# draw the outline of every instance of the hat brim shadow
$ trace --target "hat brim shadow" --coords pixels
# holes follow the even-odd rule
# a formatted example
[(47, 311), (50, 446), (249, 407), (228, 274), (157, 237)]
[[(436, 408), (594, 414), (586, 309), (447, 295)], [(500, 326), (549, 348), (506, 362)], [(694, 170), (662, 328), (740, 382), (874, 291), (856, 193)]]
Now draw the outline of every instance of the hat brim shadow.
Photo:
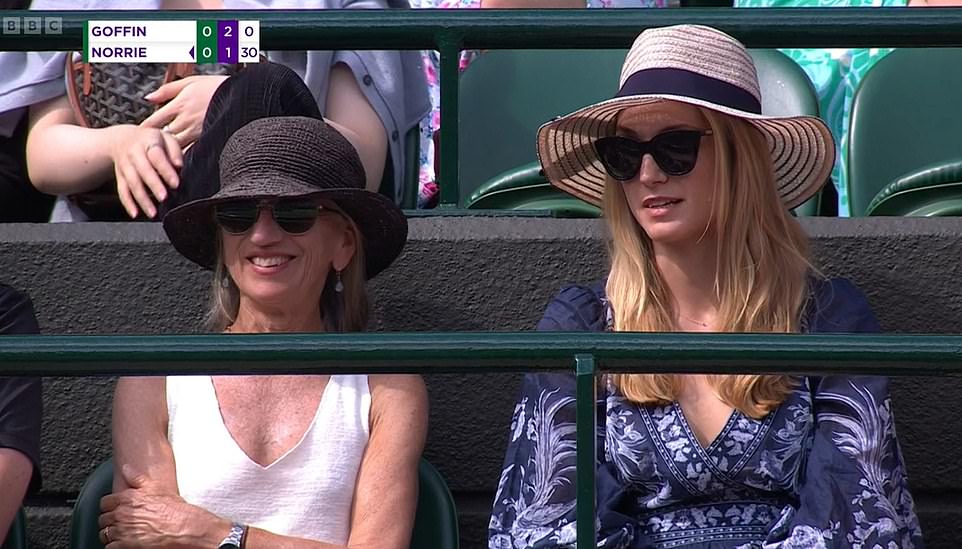
[(234, 188), (228, 193), (220, 192), (211, 197), (194, 201), (171, 210), (164, 218), (163, 225), (170, 241), (176, 250), (188, 259), (208, 270), (214, 270), (218, 261), (218, 228), (214, 213), (217, 204), (242, 198), (259, 199), (298, 197), (331, 201), (353, 221), (359, 230), (364, 252), (366, 278), (372, 278), (384, 270), (400, 255), (406, 241), (408, 229), (407, 221), (402, 211), (388, 198), (368, 190), (351, 188), (319, 189), (314, 186), (288, 180), (283, 181), (284, 190), (279, 192), (258, 192), (253, 189), (277, 188), (275, 181), (248, 181), (246, 186), (254, 192), (247, 192), (242, 188)]

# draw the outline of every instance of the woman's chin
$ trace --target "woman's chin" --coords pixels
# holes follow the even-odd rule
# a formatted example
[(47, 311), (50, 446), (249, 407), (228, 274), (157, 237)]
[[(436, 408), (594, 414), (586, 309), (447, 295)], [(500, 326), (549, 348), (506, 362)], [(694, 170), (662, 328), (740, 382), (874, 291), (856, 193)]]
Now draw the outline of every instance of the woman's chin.
[(260, 283), (247, 288), (241, 292), (242, 298), (260, 306), (274, 308), (280, 307), (285, 308), (289, 306), (304, 303), (307, 298), (298, 289), (292, 288), (287, 284)]
[(649, 216), (645, 211), (635, 213), (636, 221), (652, 242), (661, 245), (685, 245), (694, 243), (706, 236), (705, 225), (693, 222), (692, 218), (687, 216)]
[(694, 231), (683, 221), (659, 222), (645, 223), (641, 226), (653, 243), (662, 244), (677, 244), (697, 238), (697, 235), (693, 236)]

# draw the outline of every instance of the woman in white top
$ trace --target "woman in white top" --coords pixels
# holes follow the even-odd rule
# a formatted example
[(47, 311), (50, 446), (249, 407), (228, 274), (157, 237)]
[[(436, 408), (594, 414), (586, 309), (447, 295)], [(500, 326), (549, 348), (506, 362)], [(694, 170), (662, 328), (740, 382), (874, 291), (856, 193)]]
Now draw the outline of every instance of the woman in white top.
[[(194, 376), (121, 379), (115, 395), (113, 433), (116, 468), (113, 494), (102, 499), (101, 539), (109, 549), (133, 547), (357, 548), (402, 549), (409, 544), (417, 498), (417, 466), (426, 435), (427, 396), (419, 375)], [(402, 212), (387, 198), (365, 190), (365, 172), (356, 151), (344, 137), (321, 120), (302, 116), (257, 119), (234, 133), (220, 157), (220, 192), (173, 209), (163, 224), (174, 247), (187, 258), (215, 272), (210, 320), (213, 330), (234, 333), (360, 331), (368, 321), (365, 280), (387, 267), (401, 252), (408, 228)]]

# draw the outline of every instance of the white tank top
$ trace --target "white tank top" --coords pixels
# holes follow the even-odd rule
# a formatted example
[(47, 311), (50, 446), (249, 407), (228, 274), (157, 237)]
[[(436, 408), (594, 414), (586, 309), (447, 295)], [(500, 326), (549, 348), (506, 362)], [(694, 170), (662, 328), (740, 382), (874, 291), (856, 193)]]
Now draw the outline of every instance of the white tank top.
[(168, 437), (173, 450), (179, 493), (186, 501), (233, 521), (258, 527), (274, 533), (346, 546), (350, 531), (351, 510), (359, 465), (369, 438), (370, 395), (367, 376), (339, 375), (330, 377), (313, 420), (299, 442), (274, 462), (265, 467), (253, 461), (237, 444), (224, 424), (210, 376), (167, 376)]

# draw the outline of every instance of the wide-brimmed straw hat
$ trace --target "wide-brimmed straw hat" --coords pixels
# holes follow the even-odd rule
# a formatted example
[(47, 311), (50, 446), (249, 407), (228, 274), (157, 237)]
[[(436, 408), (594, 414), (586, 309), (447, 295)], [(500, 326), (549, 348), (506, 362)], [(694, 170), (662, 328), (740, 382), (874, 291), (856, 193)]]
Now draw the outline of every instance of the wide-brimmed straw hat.
[(242, 198), (263, 199), (297, 197), (328, 199), (353, 220), (361, 234), (368, 279), (383, 271), (400, 253), (407, 238), (407, 221), (401, 210), (389, 199), (379, 194), (365, 190), (366, 174), (356, 150), (344, 136), (322, 120), (308, 117), (268, 117), (252, 121), (235, 132), (226, 143), (220, 158), (220, 190), (211, 197), (190, 202), (171, 210), (164, 218), (163, 226), (175, 249), (190, 260), (208, 269), (213, 269), (219, 260), (217, 254), (218, 228), (213, 210), (218, 203)]
[(551, 183), (562, 190), (597, 206), (601, 206), (606, 174), (594, 146), (594, 141), (601, 137), (615, 135), (616, 116), (624, 109), (666, 100), (683, 102), (747, 120), (765, 136), (771, 154), (778, 193), (786, 207), (793, 208), (814, 195), (828, 179), (835, 160), (834, 140), (827, 126), (815, 116), (779, 117), (762, 115), (760, 91), (755, 65), (745, 47), (732, 37), (714, 28), (695, 25), (680, 25), (645, 30), (637, 38), (628, 53), (622, 68), (618, 92), (614, 98), (584, 108), (543, 125), (538, 131), (537, 148), (544, 173)]

